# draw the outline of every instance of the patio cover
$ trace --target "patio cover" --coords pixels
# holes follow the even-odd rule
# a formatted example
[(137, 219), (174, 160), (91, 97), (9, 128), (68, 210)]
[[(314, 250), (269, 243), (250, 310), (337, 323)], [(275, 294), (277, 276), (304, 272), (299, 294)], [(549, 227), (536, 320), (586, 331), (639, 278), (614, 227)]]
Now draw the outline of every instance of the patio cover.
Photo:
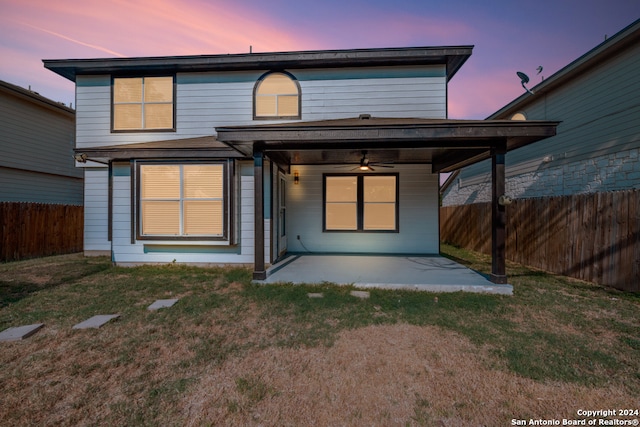
[(505, 190), (504, 160), (506, 152), (555, 135), (558, 121), (464, 120), (400, 118), (376, 118), (364, 113), (357, 118), (291, 123), (217, 127), (217, 140), (254, 159), (255, 243), (254, 279), (262, 280), (266, 278), (264, 255), (264, 205), (263, 160), (266, 156), (287, 169), (294, 164), (358, 164), (362, 154), (362, 150), (366, 150), (371, 162), (416, 163), (431, 164), (433, 172), (449, 172), (486, 159), (492, 158), (492, 282), (502, 284), (507, 283), (505, 264), (505, 206), (498, 203)]

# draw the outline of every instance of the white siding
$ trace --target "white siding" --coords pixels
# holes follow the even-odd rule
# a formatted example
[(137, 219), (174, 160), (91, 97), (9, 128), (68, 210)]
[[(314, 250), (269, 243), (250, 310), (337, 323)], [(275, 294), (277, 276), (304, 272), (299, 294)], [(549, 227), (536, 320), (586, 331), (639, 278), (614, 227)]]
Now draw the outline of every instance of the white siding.
[(323, 173), (334, 173), (344, 171), (334, 166), (292, 166), (292, 172), (299, 171), (300, 183), (294, 186), (292, 175), (288, 175), (287, 192), (288, 230), (288, 251), (296, 252), (328, 253), (333, 252), (356, 253), (386, 253), (435, 254), (439, 253), (439, 241), (438, 174), (431, 173), (431, 165), (397, 165), (392, 171), (399, 174), (399, 233), (373, 233), (323, 232)]
[[(237, 264), (254, 264), (253, 177), (241, 176), (239, 192), (240, 198), (239, 203), (240, 207), (234, 221), (238, 223), (239, 239), (241, 243), (240, 250), (228, 252), (226, 243), (222, 242), (203, 241), (139, 240), (131, 244), (131, 177), (125, 172), (129, 165), (121, 167), (121, 171), (114, 173), (113, 184), (113, 261), (120, 265), (134, 265), (148, 263), (169, 263), (174, 262), (204, 265)], [(265, 262), (269, 263), (269, 221), (265, 221)], [(216, 254), (216, 249), (222, 251)]]
[[(273, 123), (277, 121), (253, 121), (252, 114), (253, 90), (256, 81), (266, 70), (253, 72), (221, 73), (182, 73), (177, 76), (176, 103), (176, 132), (111, 133), (111, 97), (110, 76), (78, 76), (77, 97), (77, 147), (89, 147), (213, 135), (217, 126)], [(383, 117), (403, 117), (446, 118), (446, 79), (443, 67), (420, 67), (374, 68), (363, 74), (363, 70), (289, 70), (300, 82), (302, 94), (302, 120), (306, 121), (353, 117), (365, 113)]]
[[(253, 121), (253, 89), (256, 82), (266, 70), (241, 72), (180, 73), (176, 77), (176, 132), (147, 132), (111, 133), (111, 76), (77, 76), (77, 146), (81, 148), (213, 135), (217, 126), (276, 123), (277, 121)], [(308, 70), (289, 70), (301, 85), (302, 121), (355, 117), (364, 113), (382, 117), (446, 118), (446, 71), (444, 66), (415, 66), (360, 69)], [(309, 193), (307, 207), (295, 204), (293, 183), (289, 183), (288, 238), (291, 251), (302, 251), (295, 237), (299, 233), (306, 243), (319, 244), (323, 251), (415, 253), (438, 253), (437, 174), (430, 174), (430, 166), (402, 166), (400, 178), (400, 233), (361, 234), (357, 240), (346, 235), (322, 234), (322, 217), (310, 207), (322, 203), (322, 194)], [(208, 264), (213, 263), (237, 263), (252, 264), (254, 260), (253, 176), (240, 175), (235, 223), (239, 248), (238, 253), (209, 253), (190, 251), (189, 247), (216, 246), (210, 242), (138, 241), (131, 245), (130, 177), (124, 171), (113, 175), (113, 258), (119, 264), (184, 262)], [(270, 205), (270, 193), (265, 191), (265, 258), (268, 263), (272, 250), (269, 237), (273, 211)], [(104, 218), (94, 213), (90, 217), (94, 246), (98, 247), (98, 224)], [(321, 186), (321, 169), (316, 169), (317, 183)], [(104, 174), (101, 188), (106, 190), (108, 177)]]
[(87, 253), (95, 252), (100, 253), (108, 253), (111, 249), (111, 244), (108, 239), (108, 168), (85, 168), (84, 173), (84, 251)]

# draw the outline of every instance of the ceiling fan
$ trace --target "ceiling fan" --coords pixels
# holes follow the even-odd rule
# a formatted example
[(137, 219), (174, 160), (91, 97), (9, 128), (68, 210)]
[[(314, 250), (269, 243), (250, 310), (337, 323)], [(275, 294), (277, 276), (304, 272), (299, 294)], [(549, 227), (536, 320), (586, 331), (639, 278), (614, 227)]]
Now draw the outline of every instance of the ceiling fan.
[[(373, 162), (369, 159), (367, 150), (362, 150), (361, 152), (362, 156), (360, 160), (359, 165), (351, 169), (351, 171), (359, 170), (362, 171), (376, 171), (372, 166), (386, 168), (394, 168), (388, 164), (392, 162)], [(336, 168), (343, 168), (350, 167), (350, 165), (340, 165)]]
[(387, 168), (394, 168), (386, 163), (376, 162), (371, 162), (367, 155), (367, 151), (363, 149), (362, 153), (362, 157), (360, 161), (360, 165), (352, 170), (356, 170), (357, 169), (363, 171), (376, 171), (372, 166)]

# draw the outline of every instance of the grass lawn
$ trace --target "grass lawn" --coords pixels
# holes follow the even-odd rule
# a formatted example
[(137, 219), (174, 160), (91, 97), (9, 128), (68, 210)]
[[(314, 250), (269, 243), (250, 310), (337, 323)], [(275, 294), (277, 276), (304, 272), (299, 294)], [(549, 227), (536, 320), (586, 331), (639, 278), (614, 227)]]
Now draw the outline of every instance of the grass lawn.
[[(175, 265), (122, 268), (111, 266), (109, 259), (68, 255), (0, 264), (0, 328), (45, 322), (43, 329), (25, 341), (0, 343), (0, 425), (244, 425), (491, 426), (514, 425), (512, 419), (582, 419), (577, 410), (622, 409), (640, 410), (640, 295), (629, 294), (511, 264), (507, 267), (514, 296), (461, 293), (439, 294), (404, 291), (372, 290), (369, 300), (350, 296), (352, 288), (321, 284), (310, 286), (277, 285), (261, 286), (251, 284), (251, 271), (237, 268), (205, 269)], [(490, 258), (443, 245), (443, 253), (476, 270), (489, 272)], [(96, 330), (72, 330), (72, 326), (94, 315), (120, 313), (121, 318)], [(157, 299), (180, 298), (174, 307), (152, 312), (145, 308)], [(324, 298), (309, 298), (306, 294), (322, 292)]]

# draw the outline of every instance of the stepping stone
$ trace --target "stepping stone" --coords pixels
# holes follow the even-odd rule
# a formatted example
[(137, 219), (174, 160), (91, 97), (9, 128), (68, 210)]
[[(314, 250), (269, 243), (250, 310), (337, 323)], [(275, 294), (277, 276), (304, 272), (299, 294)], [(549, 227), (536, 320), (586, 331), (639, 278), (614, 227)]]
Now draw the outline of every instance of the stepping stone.
[(23, 326), (16, 327), (12, 327), (5, 330), (0, 333), (0, 342), (5, 341), (15, 341), (24, 339), (29, 337), (34, 334), (45, 325), (41, 323), (39, 324), (35, 324)]
[(308, 293), (308, 298), (322, 298), (324, 297), (323, 293)]
[(351, 291), (350, 294), (351, 295), (358, 298), (365, 299), (369, 298), (370, 296), (370, 292), (366, 291)]
[(73, 326), (73, 329), (82, 329), (95, 328), (95, 329), (99, 328), (110, 321), (120, 317), (119, 313), (114, 315), (97, 315), (90, 318), (80, 323)]
[(177, 301), (178, 303), (178, 299), (160, 299), (162, 300), (157, 300), (149, 306), (146, 308), (150, 311), (158, 310), (162, 308), (167, 308), (172, 307)]

